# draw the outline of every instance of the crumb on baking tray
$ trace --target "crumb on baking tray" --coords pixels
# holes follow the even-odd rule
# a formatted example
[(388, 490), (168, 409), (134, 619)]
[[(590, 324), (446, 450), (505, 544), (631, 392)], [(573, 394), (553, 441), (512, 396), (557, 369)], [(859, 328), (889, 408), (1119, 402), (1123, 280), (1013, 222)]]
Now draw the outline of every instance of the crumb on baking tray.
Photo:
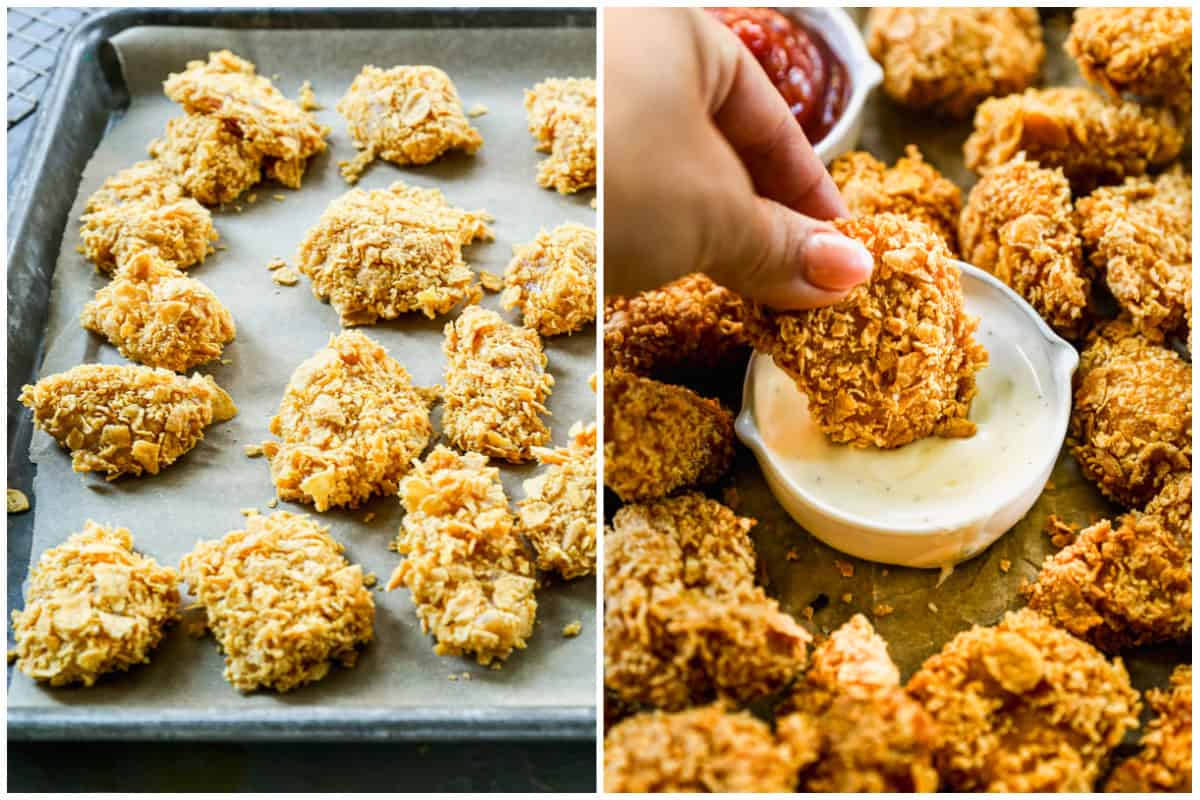
[(11, 514), (24, 512), (30, 508), (30, 504), (26, 495), (22, 491), (15, 489), (7, 488), (7, 513)]
[(577, 620), (569, 623), (562, 628), (562, 635), (568, 638), (577, 636), (581, 633), (582, 627), (582, 622)]

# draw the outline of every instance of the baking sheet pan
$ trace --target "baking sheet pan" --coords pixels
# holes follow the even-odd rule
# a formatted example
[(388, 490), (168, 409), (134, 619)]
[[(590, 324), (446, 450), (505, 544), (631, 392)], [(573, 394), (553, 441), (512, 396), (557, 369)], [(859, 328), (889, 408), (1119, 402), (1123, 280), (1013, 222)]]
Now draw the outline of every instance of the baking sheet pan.
[[(403, 169), (377, 161), (358, 185), (384, 188), (396, 179), (439, 188), (457, 205), (493, 212), (496, 242), (467, 248), (470, 265), (500, 274), (515, 244), (564, 221), (595, 224), (590, 192), (568, 197), (538, 188), (534, 180), (538, 160), (525, 126), (522, 91), (544, 77), (594, 75), (595, 40), (591, 11), (351, 13), (338, 25), (338, 12), (243, 12), (147, 16), (122, 12), (125, 24), (80, 34), (77, 44), (95, 57), (66, 58), (57, 80), (70, 83), (72, 69), (95, 69), (102, 51), (109, 88), (86, 99), (108, 104), (108, 114), (67, 112), (79, 100), (53, 95), (41, 125), (54, 126), (53, 137), (74, 120), (114, 120), (91, 159), (78, 153), (75, 176), (33, 175), (25, 219), (46, 211), (41, 205), (75, 201), (33, 251), (50, 276), (44, 336), (37, 340), (38, 376), (92, 361), (120, 363), (116, 350), (78, 328), (78, 310), (105, 281), (75, 251), (81, 205), (106, 177), (145, 156), (145, 146), (180, 109), (161, 94), (161, 80), (188, 61), (225, 46), (253, 61), (290, 97), (309, 79), (323, 108), (316, 116), (331, 127), (330, 151), (314, 159), (299, 192), (264, 183), (235, 205), (213, 213), (224, 249), (190, 271), (229, 305), (239, 329), (222, 362), (203, 369), (231, 392), (241, 411), (236, 419), (209, 429), (204, 443), (156, 478), (113, 481), (71, 473), (68, 455), (43, 433), (34, 433), (28, 451), (35, 466), (29, 515), (10, 519), (10, 610), (18, 600), (24, 569), (13, 584), (13, 519), (32, 526), (32, 555), (60, 542), (89, 518), (130, 527), (138, 549), (172, 565), (199, 540), (243, 526), (242, 508), (263, 510), (274, 493), (265, 460), (246, 458), (242, 446), (267, 439), (266, 426), (292, 370), (339, 330), (335, 310), (313, 297), (306, 279), (294, 287), (276, 287), (265, 265), (279, 255), (294, 263), (295, 246), (331, 200), (348, 190), (335, 165), (355, 152), (334, 105), (363, 64), (431, 63), (447, 69), (468, 108), (480, 102), (490, 110), (474, 121), (486, 145), (474, 159), (454, 155), (428, 167)], [(212, 638), (194, 639), (177, 626), (144, 666), (87, 690), (42, 688), (10, 669), (9, 737), (143, 736), (156, 738), (593, 736), (595, 660), (594, 582), (586, 580), (552, 582), (538, 593), (538, 623), (528, 648), (494, 671), (466, 659), (435, 657), (405, 591), (376, 594), (375, 638), (355, 667), (283, 696), (268, 691), (242, 696), (222, 679), (222, 659)], [(556, 387), (549, 404), (554, 442), (563, 445), (572, 422), (595, 418), (596, 401), (586, 382), (595, 365), (595, 330), (591, 328), (545, 342)], [(360, 509), (317, 515), (347, 547), (347, 557), (385, 580), (399, 558), (387, 550), (403, 512), (396, 498), (377, 498)], [(452, 316), (430, 321), (416, 316), (363, 328), (408, 368), (420, 385), (442, 382), (441, 329)], [(9, 279), (9, 310), (48, 286), (14, 272)], [(503, 467), (503, 481), (512, 500), (535, 467)], [(10, 436), (15, 446), (12, 394), (22, 381), (10, 352)], [(10, 445), (10, 485), (29, 481)], [(575, 619), (584, 623), (582, 636), (564, 639), (560, 630)], [(311, 513), (311, 508), (280, 502), (279, 508)], [(65, 223), (60, 253), (52, 240)], [(498, 309), (498, 297), (489, 294), (483, 305)]]

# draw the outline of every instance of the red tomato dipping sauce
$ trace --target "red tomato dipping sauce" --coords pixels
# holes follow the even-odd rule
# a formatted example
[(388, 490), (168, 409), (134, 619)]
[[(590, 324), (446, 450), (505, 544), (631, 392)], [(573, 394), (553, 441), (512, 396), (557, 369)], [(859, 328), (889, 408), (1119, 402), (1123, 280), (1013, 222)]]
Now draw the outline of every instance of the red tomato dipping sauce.
[(785, 100), (810, 141), (815, 144), (826, 136), (840, 117), (846, 105), (850, 86), (846, 68), (817, 32), (771, 8), (753, 7), (726, 7), (706, 9), (737, 35), (755, 57)]

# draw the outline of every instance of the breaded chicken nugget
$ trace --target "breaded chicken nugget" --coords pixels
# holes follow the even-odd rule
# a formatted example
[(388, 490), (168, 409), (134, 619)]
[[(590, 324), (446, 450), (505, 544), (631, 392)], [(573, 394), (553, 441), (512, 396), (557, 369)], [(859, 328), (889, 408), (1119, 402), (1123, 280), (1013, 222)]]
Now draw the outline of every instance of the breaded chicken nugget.
[(894, 101), (907, 107), (959, 118), (965, 117), (984, 99), (1023, 90), (1037, 79), (1045, 54), (1037, 11), (1031, 8), (872, 8), (868, 15), (866, 35), (868, 50), (884, 68), (884, 90)]
[(379, 345), (361, 332), (346, 331), (330, 338), (328, 345), (301, 364), (292, 375), (281, 401), (279, 411), (270, 421), (270, 432), (282, 440), (263, 443), (278, 496), (285, 500), (313, 504), (317, 512), (340, 506), (354, 508), (376, 494), (391, 494), (425, 448), (432, 432), (428, 411), (437, 391), (413, 387), (409, 373)]
[(1192, 35), (1191, 12), (1190, 8), (1129, 7), (1125, 8), (1077, 8), (1074, 13), (1074, 22), (1064, 48), (1077, 62), (1083, 75), (1090, 81), (1103, 87), (1116, 98), (1126, 91), (1141, 98), (1162, 100), (1179, 109), (1190, 109), (1192, 58)]
[(525, 326), (535, 329), (544, 337), (574, 332), (595, 319), (597, 242), (595, 230), (586, 226), (568, 223), (557, 227), (548, 233), (543, 230), (533, 242), (514, 247), (514, 257), (507, 266), (504, 278), (506, 288), (501, 298), (504, 309), (520, 306)]
[(216, 205), (231, 202), (262, 179), (262, 156), (218, 118), (197, 114), (190, 114), (168, 120), (164, 136), (151, 142), (149, 152), (186, 193), (204, 205)]
[(181, 560), (180, 571), (205, 612), (208, 626), (225, 653), (225, 679), (242, 692), (266, 687), (282, 693), (325, 677), (335, 662), (351, 668), (356, 662), (360, 648), (372, 640), (375, 608), (360, 565), (350, 564), (343, 555), (344, 547), (330, 536), (328, 529), (306, 515), (278, 511), (268, 516), (254, 514), (246, 519), (246, 529), (231, 531), (218, 540), (200, 542)]
[(1142, 793), (1147, 792), (1190, 792), (1192, 787), (1192, 665), (1179, 665), (1171, 674), (1169, 691), (1153, 689), (1146, 693), (1147, 703), (1158, 715), (1149, 722), (1141, 740), (1141, 752), (1117, 766), (1110, 774), (1104, 788), (1106, 792)]
[(940, 728), (935, 763), (945, 785), (953, 791), (1027, 792), (1036, 791), (1090, 792), (1109, 756), (1128, 730), (1137, 726), (1140, 701), (1119, 658), (1109, 662), (1097, 649), (1059, 629), (1030, 609), (1009, 613), (994, 627), (974, 627), (957, 635), (939, 653), (929, 658), (909, 682), (908, 690), (934, 718)]
[(713, 484), (726, 473), (732, 462), (734, 447), (733, 416), (716, 400), (702, 397), (689, 389), (638, 376), (619, 369), (605, 371), (604, 412), (604, 482), (624, 501), (647, 500), (665, 496), (680, 488)]
[(916, 145), (908, 145), (905, 155), (890, 168), (866, 152), (854, 151), (840, 156), (830, 166), (830, 172), (853, 217), (889, 212), (925, 222), (939, 234), (952, 254), (959, 252), (956, 231), (962, 204), (960, 188), (924, 160)]
[(82, 326), (107, 338), (126, 358), (151, 366), (181, 372), (219, 357), (225, 345), (236, 337), (236, 329), (230, 312), (208, 287), (163, 261), (154, 251), (145, 250), (126, 261), (109, 284), (99, 290), (94, 299), (85, 306), (81, 315)]
[(1110, 291), (1141, 332), (1156, 339), (1190, 326), (1189, 304), (1192, 286), (1192, 180), (1177, 165), (1155, 178), (1144, 177), (1128, 178), (1121, 186), (1100, 188), (1077, 202), (1076, 210), (1085, 248), (1091, 263), (1104, 277)]
[(974, 374), (987, 363), (987, 352), (973, 338), (978, 321), (964, 312), (960, 272), (943, 242), (926, 224), (893, 214), (882, 214), (835, 222), (841, 232), (862, 242), (873, 255), (876, 267), (870, 281), (851, 290), (844, 299), (827, 308), (783, 313), (755, 303), (747, 319), (747, 330), (755, 348), (771, 356), (807, 395), (813, 419), (832, 441), (863, 447), (895, 448), (927, 436), (965, 437), (973, 435), (976, 427), (967, 417), (976, 389)]
[(361, 151), (352, 161), (340, 162), (343, 175), (350, 184), (356, 183), (367, 166), (377, 157), (399, 165), (421, 165), (429, 163), (453, 149), (459, 149), (471, 156), (483, 145), (483, 137), (467, 120), (455, 85), (444, 71), (432, 66), (404, 65), (385, 70), (367, 64), (337, 104), (337, 110), (346, 118), (354, 146)]
[(604, 369), (620, 368), (637, 374), (662, 378), (712, 373), (733, 366), (744, 359), (749, 348), (744, 331), (745, 303), (741, 297), (700, 273), (693, 273), (660, 288), (629, 297), (614, 296), (606, 298), (604, 316)]
[(738, 517), (728, 508), (695, 492), (642, 505), (627, 505), (617, 511), (605, 539), (605, 686), (624, 702), (675, 710), (721, 697), (744, 703), (783, 688), (804, 667), (810, 635), (754, 583), (756, 557), (748, 532), (755, 520)]
[(545, 468), (539, 474), (523, 482), (525, 497), (518, 504), (521, 531), (532, 543), (537, 553), (538, 569), (558, 571), (565, 580), (592, 574), (596, 565), (596, 469), (596, 425), (577, 423), (570, 429), (568, 446), (563, 448), (533, 448), (533, 454)]
[(767, 725), (747, 712), (728, 711), (720, 702), (702, 707), (674, 713), (658, 711), (642, 713), (618, 723), (606, 735), (604, 745), (604, 791), (618, 793), (714, 792), (719, 793), (790, 792), (795, 789), (796, 768), (795, 759), (787, 746), (776, 741)]
[(799, 791), (811, 792), (934, 792), (938, 786), (938, 775), (931, 762), (937, 731), (930, 715), (900, 687), (899, 671), (887, 653), (887, 645), (862, 615), (856, 615), (813, 651), (809, 670), (776, 713), (778, 737), (792, 743), (795, 753), (813, 753), (800, 770)]
[(1184, 135), (1170, 111), (1105, 98), (1085, 88), (1034, 89), (981, 103), (974, 117), (974, 131), (963, 146), (967, 167), (980, 173), (1011, 160), (1018, 152), (1026, 151), (1028, 158), (1047, 168), (1061, 167), (1076, 193), (1086, 192), (1099, 185), (1114, 183), (1175, 160), (1183, 147)]
[(520, 539), (496, 468), (487, 466), (487, 458), (477, 453), (457, 454), (440, 444), (423, 462), (418, 462), (400, 486), (400, 498), (406, 511), (397, 541), (397, 552), (408, 557), (395, 569), (386, 588), (390, 591), (403, 585), (409, 589), (424, 631), (436, 637), (435, 653), (442, 655), (474, 654), (480, 665), (503, 661), (516, 649), (523, 649), (532, 633), (537, 606), (533, 565)]
[(536, 141), (536, 149), (551, 155), (539, 164), (537, 180), (539, 186), (556, 189), (559, 193), (573, 193), (596, 185), (596, 83), (594, 79), (547, 79), (539, 83), (531, 90), (526, 90), (524, 102), (528, 117), (529, 131)]
[(456, 448), (519, 463), (533, 458), (533, 449), (550, 442), (550, 431), (541, 416), (549, 414), (546, 404), (555, 381), (546, 370), (547, 360), (538, 334), (531, 329), (509, 325), (496, 312), (470, 305), (444, 329), (443, 350), (447, 358), (442, 425), (447, 440)]
[(79, 683), (90, 687), (101, 675), (149, 661), (149, 654), (162, 640), (165, 627), (179, 618), (178, 574), (171, 568), (158, 565), (154, 559), (134, 552), (130, 530), (101, 525), (88, 519), (82, 532), (72, 534), (65, 542), (44, 552), (32, 570), (24, 609), (11, 612), (17, 668), (33, 679), (56, 687)]
[(1067, 442), (1085, 477), (1094, 482), (1106, 496), (1133, 509), (1145, 506), (1178, 472), (1191, 472), (1192, 368), (1178, 354), (1141, 336), (1128, 321), (1121, 319), (1106, 323), (1091, 334), (1075, 376), (1075, 396)]
[(1082, 338), (1090, 318), (1087, 313), (1091, 284), (1083, 265), (1080, 239), (1072, 209), (1070, 186), (1061, 169), (1045, 169), (1020, 153), (1012, 160), (987, 172), (972, 189), (960, 220), (959, 236), (964, 261), (991, 273), (1022, 295), (1059, 335), (1071, 340)]
[(439, 190), (410, 187), (399, 181), (385, 190), (351, 190), (332, 202), (314, 227), (310, 229), (297, 250), (298, 269), (312, 280), (314, 296), (330, 299), (344, 326), (369, 324), (419, 310), (431, 319), (445, 313), (480, 291), (472, 284), (473, 274), (463, 259), (461, 247), (475, 240), (491, 240), (490, 216), (484, 211), (469, 212), (452, 206)]
[(109, 479), (124, 475), (156, 474), (202, 441), (204, 429), (213, 423), (229, 420), (238, 412), (230, 397), (209, 377), (196, 374), (187, 378), (164, 369), (133, 365), (86, 364), (23, 387), (19, 400), (32, 410), (34, 424), (72, 452), (72, 467), (77, 472), (100, 471)]

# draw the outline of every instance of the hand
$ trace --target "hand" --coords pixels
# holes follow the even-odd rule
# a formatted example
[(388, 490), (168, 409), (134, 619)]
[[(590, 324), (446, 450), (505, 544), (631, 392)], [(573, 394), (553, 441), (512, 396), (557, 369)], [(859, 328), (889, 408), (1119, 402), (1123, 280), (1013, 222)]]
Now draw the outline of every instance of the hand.
[(660, 285), (697, 270), (740, 294), (783, 310), (831, 305), (872, 274), (872, 257), (861, 244), (838, 233), (826, 220), (849, 215), (844, 200), (785, 103), (754, 58), (735, 35), (701, 9), (610, 9), (605, 12), (604, 215), (606, 294), (630, 294)]

